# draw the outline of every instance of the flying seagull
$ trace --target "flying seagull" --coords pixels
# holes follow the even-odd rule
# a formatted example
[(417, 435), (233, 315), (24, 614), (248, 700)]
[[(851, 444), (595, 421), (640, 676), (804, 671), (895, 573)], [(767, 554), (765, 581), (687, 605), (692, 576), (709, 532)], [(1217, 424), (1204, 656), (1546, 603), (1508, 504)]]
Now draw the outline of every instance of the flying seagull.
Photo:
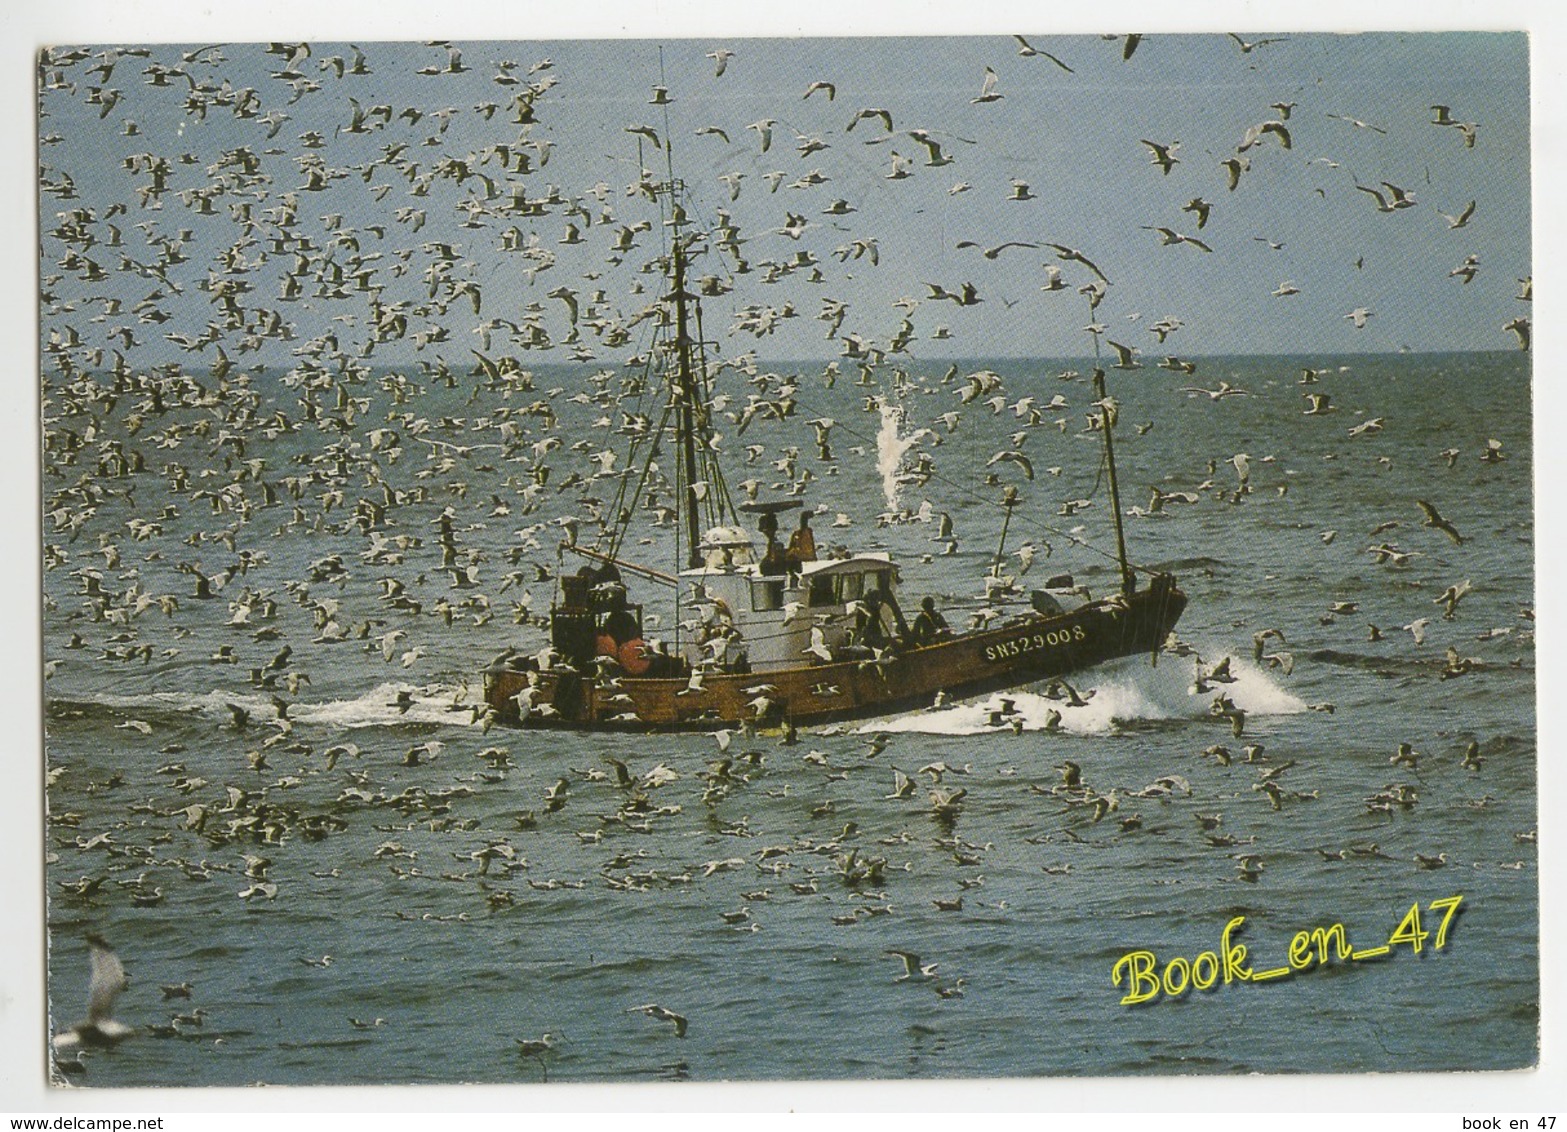
[(1168, 144), (1161, 144), (1145, 139), (1140, 139), (1140, 143), (1149, 149), (1151, 153), (1150, 163), (1159, 165), (1164, 175), (1168, 175), (1174, 164), (1179, 163), (1179, 159), (1174, 156), (1174, 152), (1180, 145), (1180, 141), (1175, 141)]
[(1433, 504), (1425, 500), (1417, 499), (1416, 503), (1425, 515), (1423, 526), (1441, 531), (1456, 544), (1462, 544), (1463, 540), (1460, 534), (1451, 522), (1442, 516)]
[(1263, 38), (1253, 42), (1247, 42), (1234, 33), (1226, 33), (1235, 42), (1243, 54), (1248, 54), (1257, 48), (1274, 43), (1285, 42), (1288, 37), (1277, 37)]
[(650, 1003), (644, 1005), (628, 1008), (627, 1013), (641, 1012), (649, 1017), (670, 1022), (674, 1025), (676, 1038), (683, 1038), (687, 1035), (688, 1019), (656, 1003)]
[(1453, 216), (1443, 213), (1437, 208), (1438, 213), (1448, 222), (1449, 229), (1455, 229), (1465, 227), (1474, 213), (1477, 201), (1471, 200), (1459, 215)]
[(1391, 212), (1404, 208), (1413, 207), (1416, 203), (1415, 198), (1405, 190), (1385, 180), (1382, 185), (1389, 190), (1389, 196), (1385, 196), (1376, 189), (1356, 184), (1357, 189), (1370, 195), (1376, 199), (1378, 212)]
[(1325, 115), (1329, 118), (1346, 122), (1355, 127), (1364, 129), (1368, 129), (1380, 134), (1387, 134), (1386, 130), (1373, 124), (1362, 121), (1349, 116), (1335, 114), (1330, 112)]
[(1004, 97), (995, 90), (998, 83), (998, 78), (995, 71), (990, 67), (986, 65), (981, 93), (971, 100), (971, 104), (977, 104), (994, 102)]
[(88, 934), (90, 975), (87, 1018), (54, 1038), (55, 1049), (67, 1049), (78, 1045), (111, 1046), (133, 1033), (133, 1028), (111, 1018), (115, 1001), (128, 985), (128, 978), (117, 956), (101, 935)]
[(1136, 348), (1117, 343), (1112, 340), (1107, 340), (1110, 347), (1117, 352), (1117, 360), (1112, 368), (1123, 369), (1143, 368), (1134, 359), (1134, 355), (1138, 352)]
[(938, 964), (934, 963), (926, 964), (922, 963), (918, 954), (904, 950), (890, 949), (883, 952), (883, 956), (899, 958), (904, 965), (905, 973), (893, 981), (902, 982), (918, 977), (924, 979), (934, 978)]
[(1170, 246), (1180, 244), (1189, 244), (1205, 252), (1211, 253), (1213, 249), (1203, 241), (1197, 238), (1181, 234), (1172, 229), (1165, 227), (1142, 225), (1143, 229), (1160, 232), (1162, 242), (1160, 246)]
[(1027, 57), (1043, 56), (1068, 73), (1075, 73), (1072, 68), (1051, 53), (1035, 48), (1021, 35), (1013, 34), (1013, 38), (1019, 43), (1018, 56)]
[(1279, 120), (1270, 120), (1250, 127), (1247, 131), (1237, 152), (1243, 152), (1253, 147), (1262, 139), (1263, 135), (1271, 133), (1278, 138), (1283, 148), (1289, 150), (1292, 146), (1292, 139), (1287, 127)]
[(1107, 284), (1110, 282), (1101, 270), (1081, 252), (1063, 245), (1048, 243), (1047, 246), (1055, 250), (1061, 260), (1080, 263), (1092, 270), (1102, 280)]
[(1205, 228), (1212, 205), (1201, 197), (1197, 197), (1182, 206), (1182, 211), (1194, 213), (1197, 217), (1199, 229)]

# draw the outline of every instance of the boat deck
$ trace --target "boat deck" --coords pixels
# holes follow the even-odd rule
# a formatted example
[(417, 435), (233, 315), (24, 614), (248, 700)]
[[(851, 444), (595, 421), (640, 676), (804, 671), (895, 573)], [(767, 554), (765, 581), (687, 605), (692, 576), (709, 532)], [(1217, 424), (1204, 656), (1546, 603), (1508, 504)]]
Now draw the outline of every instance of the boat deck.
[(926, 645), (758, 673), (710, 673), (696, 683), (680, 678), (601, 677), (587, 666), (539, 669), (531, 657), (486, 672), (486, 699), (504, 722), (532, 727), (629, 730), (707, 730), (728, 725), (820, 724), (881, 715), (930, 705), (939, 691), (951, 696), (973, 695), (1067, 675), (1116, 658), (1144, 653), (1154, 656), (1184, 609), (1187, 598), (1165, 574), (1147, 589), (1098, 601), (1058, 615), (1031, 613), (994, 628), (961, 634)]

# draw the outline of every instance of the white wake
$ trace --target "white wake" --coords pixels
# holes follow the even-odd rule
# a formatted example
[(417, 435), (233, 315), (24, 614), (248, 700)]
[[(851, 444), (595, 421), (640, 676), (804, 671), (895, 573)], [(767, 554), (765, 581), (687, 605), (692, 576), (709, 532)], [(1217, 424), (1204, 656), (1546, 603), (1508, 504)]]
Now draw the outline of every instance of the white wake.
[[(1014, 717), (1022, 720), (1023, 730), (1045, 730), (1058, 713), (1057, 730), (1081, 734), (1106, 734), (1123, 725), (1143, 721), (1208, 718), (1215, 698), (1221, 693), (1248, 716), (1290, 715), (1308, 710), (1307, 705), (1249, 660), (1232, 655), (1230, 670), (1234, 682), (1214, 684), (1208, 692), (1193, 691), (1194, 665), (1190, 659), (1162, 655), (1156, 668), (1144, 658), (1126, 658), (1090, 671), (1073, 674), (1065, 679), (1087, 703), (1072, 707), (1068, 697), (1051, 698), (1039, 690), (1013, 690), (869, 723), (857, 729), (862, 733), (881, 731), (961, 736), (989, 733), (1011, 726)], [(1216, 649), (1209, 655), (1224, 655)]]

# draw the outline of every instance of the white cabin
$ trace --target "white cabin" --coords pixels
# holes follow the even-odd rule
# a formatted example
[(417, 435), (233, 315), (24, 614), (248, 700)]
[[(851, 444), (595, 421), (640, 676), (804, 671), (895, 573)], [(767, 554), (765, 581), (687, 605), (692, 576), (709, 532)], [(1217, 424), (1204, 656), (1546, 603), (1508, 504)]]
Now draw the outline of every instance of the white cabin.
[[(866, 553), (803, 562), (781, 574), (763, 574), (750, 538), (739, 528), (716, 528), (703, 541), (705, 565), (682, 572), (681, 620), (688, 626), (695, 619), (700, 626), (682, 645), (688, 663), (731, 669), (745, 662), (754, 673), (825, 662), (821, 647), (833, 656), (856, 642), (852, 639), (864, 606), (855, 604), (877, 591), (896, 602), (897, 568), (887, 553)], [(900, 632), (895, 613), (884, 603), (881, 613), (883, 635), (890, 639)], [(813, 650), (813, 629), (819, 629), (822, 637)]]

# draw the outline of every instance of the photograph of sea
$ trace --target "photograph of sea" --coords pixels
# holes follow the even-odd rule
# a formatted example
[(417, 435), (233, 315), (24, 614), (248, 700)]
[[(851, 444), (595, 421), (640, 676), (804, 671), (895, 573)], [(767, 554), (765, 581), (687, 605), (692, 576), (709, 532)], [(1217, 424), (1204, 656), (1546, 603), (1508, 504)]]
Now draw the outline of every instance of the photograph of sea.
[(36, 51), (37, 414), (45, 1004), (35, 1032), (53, 1091), (153, 1087), (845, 1081), (1527, 1071), (1539, 1062), (1541, 1013), (1530, 41), (1523, 31), (1019, 35), (48, 42)]

